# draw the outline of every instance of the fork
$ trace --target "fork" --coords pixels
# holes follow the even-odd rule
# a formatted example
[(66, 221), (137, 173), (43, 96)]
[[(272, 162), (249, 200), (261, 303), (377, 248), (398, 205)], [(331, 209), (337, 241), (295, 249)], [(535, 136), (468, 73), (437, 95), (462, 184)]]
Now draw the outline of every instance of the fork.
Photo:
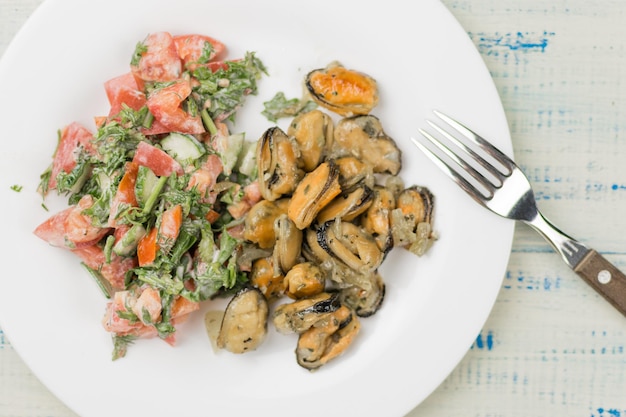
[[(626, 276), (599, 253), (561, 231), (542, 215), (537, 206), (533, 191), (529, 180), (513, 160), (476, 133), (457, 121), (438, 111), (434, 111), (440, 122), (427, 121), (434, 134), (419, 128), (423, 143), (418, 139), (410, 138), (414, 144), (478, 203), (502, 217), (523, 222), (530, 226), (542, 235), (561, 256), (565, 263), (619, 311), (626, 316)], [(446, 138), (448, 146), (435, 136)], [(435, 146), (426, 147), (424, 143), (430, 143)], [(455, 152), (451, 148), (459, 148)]]

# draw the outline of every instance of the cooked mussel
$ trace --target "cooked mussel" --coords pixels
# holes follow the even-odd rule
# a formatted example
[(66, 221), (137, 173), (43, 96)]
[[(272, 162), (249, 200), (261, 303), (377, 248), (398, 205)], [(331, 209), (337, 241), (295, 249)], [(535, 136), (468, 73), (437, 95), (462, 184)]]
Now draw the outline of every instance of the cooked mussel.
[(362, 273), (371, 272), (377, 269), (382, 263), (384, 256), (373, 237), (362, 229), (353, 223), (340, 221), (340, 218), (333, 221), (326, 223), (325, 227), (319, 231), (317, 235), (320, 246), (328, 251), (331, 255), (345, 264), (354, 270)]
[(267, 323), (269, 312), (268, 302), (264, 296), (258, 289), (251, 287), (245, 287), (236, 294), (230, 301), (225, 311), (216, 343), (219, 348), (225, 349), (233, 353), (243, 353), (254, 350), (262, 343), (265, 338), (267, 331)]
[(432, 223), (434, 207), (434, 197), (428, 188), (420, 186), (413, 186), (403, 190), (398, 196), (396, 206), (401, 210), (403, 215), (408, 218), (415, 224), (423, 222)]
[(315, 295), (324, 292), (326, 276), (320, 267), (310, 262), (302, 262), (292, 267), (286, 275), (284, 279), (285, 289), (285, 294), (291, 298), (298, 299)]
[(388, 173), (393, 175), (397, 175), (401, 167), (401, 152), (394, 140), (384, 132), (381, 122), (376, 116), (370, 115), (362, 115), (342, 119), (337, 124), (335, 128), (333, 147), (333, 153), (336, 154), (346, 153), (353, 156), (366, 164), (370, 165), (375, 173)]
[(379, 100), (378, 89), (376, 81), (368, 75), (358, 71), (348, 69), (337, 63), (333, 63), (325, 68), (313, 70), (306, 75), (305, 85), (312, 98), (320, 105), (342, 116), (348, 116), (368, 113), (377, 105)]
[(255, 243), (261, 248), (267, 249), (274, 246), (276, 238), (274, 227), (275, 220), (282, 214), (287, 213), (288, 199), (281, 199), (274, 201), (262, 199), (254, 205), (246, 215), (244, 223), (244, 238), (249, 241)]
[(318, 213), (317, 220), (320, 223), (324, 223), (338, 217), (345, 221), (351, 221), (368, 209), (372, 202), (374, 197), (373, 190), (364, 184), (363, 185), (354, 187), (352, 191), (343, 193), (336, 197), (323, 209)]
[(396, 200), (392, 191), (385, 187), (376, 186), (373, 193), (372, 202), (360, 219), (361, 225), (365, 231), (374, 236), (379, 247), (383, 252), (387, 252), (393, 245), (393, 241), (391, 232), (390, 219), (391, 213), (396, 207)]
[(316, 264), (320, 264), (329, 259), (332, 259), (327, 247), (321, 247), (320, 242), (325, 243), (325, 239), (322, 237), (318, 237), (318, 233), (324, 233), (324, 224), (320, 225), (312, 226), (304, 231), (304, 243), (302, 249), (302, 254), (305, 259)]
[(331, 147), (334, 131), (334, 126), (333, 121), (329, 115), (317, 109), (296, 116), (288, 126), (287, 134), (294, 138), (299, 148), (303, 165), (303, 169), (307, 172), (314, 170), (322, 161)]
[(284, 275), (282, 274), (276, 274), (273, 257), (260, 258), (254, 261), (249, 274), (250, 284), (259, 289), (268, 301), (272, 301), (281, 297), (285, 290)]
[(333, 160), (329, 160), (320, 164), (316, 169), (311, 172), (307, 173), (297, 186), (290, 200), (288, 207), (288, 216), (295, 224), (300, 229), (304, 229), (310, 225), (315, 219), (318, 213), (338, 195), (342, 192), (338, 181), (339, 171)]
[(412, 186), (402, 191), (398, 196), (396, 206), (398, 207), (391, 212), (390, 222), (394, 246), (398, 246), (407, 248), (412, 252), (418, 255), (423, 254), (430, 246), (434, 237), (432, 233), (432, 229), (434, 206), (434, 197), (430, 191), (425, 187), (417, 186)]
[(275, 221), (275, 230), (276, 242), (274, 248), (274, 265), (280, 272), (285, 273), (291, 269), (298, 261), (300, 256), (303, 237), (303, 231), (297, 228), (293, 221), (290, 220), (286, 214), (281, 214)]
[(323, 324), (317, 324), (300, 334), (296, 350), (296, 356), (298, 364), (306, 369), (313, 370), (318, 368), (345, 352), (359, 332), (360, 328), (360, 323), (358, 319), (348, 307), (342, 306), (330, 314), (325, 320)]
[(363, 317), (368, 317), (376, 313), (381, 306), (385, 295), (385, 284), (380, 274), (376, 271), (372, 273), (365, 274), (358, 278), (354, 284), (344, 288), (340, 292), (342, 303), (355, 311), (358, 316)]
[(304, 298), (278, 306), (273, 314), (273, 322), (278, 332), (285, 334), (294, 333), (302, 333), (319, 321), (328, 317), (328, 315), (340, 308), (341, 305), (338, 293), (323, 292), (311, 297)]
[(266, 130), (257, 143), (257, 151), (258, 177), (260, 192), (264, 199), (272, 201), (279, 199), (284, 195), (290, 194), (294, 190), (304, 174), (297, 147), (290, 139), (285, 132), (278, 127), (272, 127)]
[(347, 191), (352, 190), (355, 186), (363, 184), (371, 188), (375, 185), (375, 179), (371, 167), (353, 156), (345, 156), (334, 159), (339, 169), (339, 182), (342, 190)]

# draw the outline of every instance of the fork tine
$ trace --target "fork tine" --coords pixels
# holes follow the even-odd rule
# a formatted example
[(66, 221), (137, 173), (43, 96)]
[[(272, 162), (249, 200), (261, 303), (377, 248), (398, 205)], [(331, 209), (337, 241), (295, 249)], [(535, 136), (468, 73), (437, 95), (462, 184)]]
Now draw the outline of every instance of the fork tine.
[[(486, 171), (498, 181), (497, 187), (501, 186), (505, 176), (510, 174), (510, 172), (502, 172), (475, 152), (469, 147), (454, 136), (436, 124), (429, 120), (426, 121), (430, 126), (456, 146), (461, 149), (483, 168)], [(440, 147), (444, 152), (458, 163), (463, 165), (464, 169), (475, 171), (471, 174), (475, 177), (481, 175), (468, 164), (460, 162), (459, 157), (453, 156), (449, 148), (443, 149)]]
[[(492, 157), (506, 168), (508, 172), (504, 172), (505, 176), (510, 175), (513, 170), (515, 165), (514, 161), (489, 142), (473, 131), (455, 120), (437, 110), (432, 111), (442, 120), (462, 134), (482, 149), (486, 153)], [(450, 139), (459, 145), (459, 142), (453, 138)], [(473, 158), (476, 157), (474, 152)], [(463, 146), (461, 147), (465, 148), (467, 147)]]
[(434, 163), (449, 177), (454, 181), (476, 201), (484, 205), (487, 200), (493, 197), (493, 185), (485, 183), (481, 178), (482, 176), (464, 162), (451, 153), (451, 151), (441, 144), (431, 135), (422, 129), (418, 129), (421, 134), (425, 138), (460, 165), (474, 171), (479, 177), (474, 177), (484, 188), (486, 192), (480, 190), (472, 184), (462, 175), (458, 171), (432, 151), (416, 139), (412, 137), (410, 138), (413, 143)]

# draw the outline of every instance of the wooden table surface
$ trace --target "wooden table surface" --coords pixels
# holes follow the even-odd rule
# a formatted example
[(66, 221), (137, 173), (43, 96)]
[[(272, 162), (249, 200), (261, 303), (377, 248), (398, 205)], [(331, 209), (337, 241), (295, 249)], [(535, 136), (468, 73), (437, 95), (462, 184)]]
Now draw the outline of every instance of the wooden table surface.
[[(626, 3), (622, 0), (551, 0), (442, 0), (469, 35), (482, 56), (499, 90), (511, 130), (516, 160), (532, 181), (543, 213), (570, 234), (599, 251), (622, 270), (626, 270), (626, 138), (621, 137), (626, 128), (626, 56)], [(471, 349), (442, 385), (408, 416), (413, 417), (445, 416), (449, 417), (570, 416), (599, 417), (626, 417), (626, 320), (566, 267), (545, 241), (525, 226), (516, 226), (512, 254), (495, 306)], [(76, 415), (59, 402), (28, 370), (0, 328), (0, 417), (70, 417)], [(0, 55), (10, 41), (41, 0), (0, 0)]]

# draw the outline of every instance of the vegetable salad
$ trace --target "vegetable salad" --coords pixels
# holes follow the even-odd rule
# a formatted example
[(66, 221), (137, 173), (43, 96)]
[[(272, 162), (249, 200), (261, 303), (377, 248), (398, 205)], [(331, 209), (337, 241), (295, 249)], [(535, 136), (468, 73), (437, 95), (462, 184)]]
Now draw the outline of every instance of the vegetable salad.
[(52, 245), (75, 253), (109, 299), (102, 323), (114, 340), (113, 359), (125, 356), (129, 343), (139, 337), (159, 337), (171, 344), (175, 343), (176, 326), (198, 308), (201, 301), (236, 291), (246, 282), (250, 263), (244, 255), (243, 222), (246, 213), (261, 197), (258, 186), (254, 142), (247, 141), (243, 133), (231, 133), (229, 126), (246, 97), (257, 92), (257, 82), (267, 70), (252, 51), (238, 59), (226, 60), (226, 46), (218, 40), (200, 34), (177, 35), (162, 32), (150, 34), (137, 45), (131, 57), (129, 71), (103, 83), (110, 106), (109, 114), (95, 118), (95, 132), (74, 121), (58, 132), (58, 143), (51, 165), (41, 176), (40, 191), (44, 197), (52, 191), (68, 197), (69, 207), (51, 217), (36, 228), (35, 234)]

